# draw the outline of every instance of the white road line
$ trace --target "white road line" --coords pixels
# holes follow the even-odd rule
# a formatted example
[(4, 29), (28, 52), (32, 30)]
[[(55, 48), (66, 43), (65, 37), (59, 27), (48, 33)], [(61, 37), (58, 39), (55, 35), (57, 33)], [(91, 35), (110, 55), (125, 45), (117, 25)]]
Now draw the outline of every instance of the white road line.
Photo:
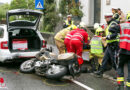
[(95, 90), (91, 88), (77, 81), (73, 79), (70, 79), (72, 82), (88, 90)]

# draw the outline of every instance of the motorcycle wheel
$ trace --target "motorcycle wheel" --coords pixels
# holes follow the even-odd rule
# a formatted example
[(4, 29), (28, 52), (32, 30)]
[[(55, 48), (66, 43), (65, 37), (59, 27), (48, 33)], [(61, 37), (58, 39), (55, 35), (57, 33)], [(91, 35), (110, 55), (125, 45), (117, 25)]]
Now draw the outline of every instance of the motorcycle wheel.
[[(61, 65), (57, 65), (55, 66), (56, 68), (52, 68), (52, 67), (47, 70), (45, 74), (45, 77), (51, 79), (59, 79), (63, 77), (63, 76), (67, 74), (67, 67)], [(59, 69), (56, 69), (57, 67)]]
[(31, 59), (29, 60), (28, 60), (24, 62), (20, 65), (20, 72), (25, 73), (32, 73), (34, 70), (35, 66), (34, 65), (35, 59)]

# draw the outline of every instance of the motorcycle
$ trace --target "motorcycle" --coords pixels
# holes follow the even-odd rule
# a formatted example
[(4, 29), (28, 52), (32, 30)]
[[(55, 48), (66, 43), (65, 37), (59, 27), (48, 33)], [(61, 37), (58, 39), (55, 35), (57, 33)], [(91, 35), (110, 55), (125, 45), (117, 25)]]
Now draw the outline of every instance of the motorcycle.
[(39, 52), (36, 56), (37, 57), (26, 61), (22, 63), (20, 67), (20, 71), (24, 73), (30, 73), (35, 72), (37, 75), (44, 76), (47, 78), (52, 79), (59, 79), (63, 77), (63, 76), (70, 75), (74, 77), (74, 76), (79, 75), (80, 71), (79, 65), (77, 59), (77, 55), (73, 53), (66, 53), (58, 55), (54, 55), (56, 54), (52, 53), (52, 50), (48, 49), (43, 49), (43, 50)]

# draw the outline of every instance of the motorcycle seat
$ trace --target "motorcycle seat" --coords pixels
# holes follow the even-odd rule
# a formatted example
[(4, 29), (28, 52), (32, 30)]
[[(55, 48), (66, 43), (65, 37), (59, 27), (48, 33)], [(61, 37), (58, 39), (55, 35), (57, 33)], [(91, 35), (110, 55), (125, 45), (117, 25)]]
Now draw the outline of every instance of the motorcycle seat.
[(58, 56), (58, 60), (71, 60), (75, 57), (75, 53), (65, 53), (63, 54), (59, 54)]

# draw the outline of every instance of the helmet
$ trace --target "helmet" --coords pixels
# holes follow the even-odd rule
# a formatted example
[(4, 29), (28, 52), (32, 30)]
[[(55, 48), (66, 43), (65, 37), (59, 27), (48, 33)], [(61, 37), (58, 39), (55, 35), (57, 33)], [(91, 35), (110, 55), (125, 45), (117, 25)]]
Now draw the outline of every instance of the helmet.
[(94, 25), (94, 29), (98, 29), (99, 27), (99, 23), (95, 23)]
[(71, 30), (76, 29), (77, 29), (76, 25), (73, 25), (69, 26)]
[(70, 15), (67, 15), (67, 18), (72, 17), (71, 13)]
[(128, 11), (127, 16), (127, 20), (130, 21), (130, 11)]
[(116, 7), (112, 7), (112, 9), (117, 9), (115, 10), (119, 9)]
[(80, 22), (80, 28), (85, 28), (86, 26), (84, 22)]
[(112, 18), (113, 14), (111, 13), (107, 13), (103, 16), (105, 16), (105, 18)]
[(105, 31), (101, 28), (98, 28), (96, 31), (95, 35), (99, 35), (99, 33)]

